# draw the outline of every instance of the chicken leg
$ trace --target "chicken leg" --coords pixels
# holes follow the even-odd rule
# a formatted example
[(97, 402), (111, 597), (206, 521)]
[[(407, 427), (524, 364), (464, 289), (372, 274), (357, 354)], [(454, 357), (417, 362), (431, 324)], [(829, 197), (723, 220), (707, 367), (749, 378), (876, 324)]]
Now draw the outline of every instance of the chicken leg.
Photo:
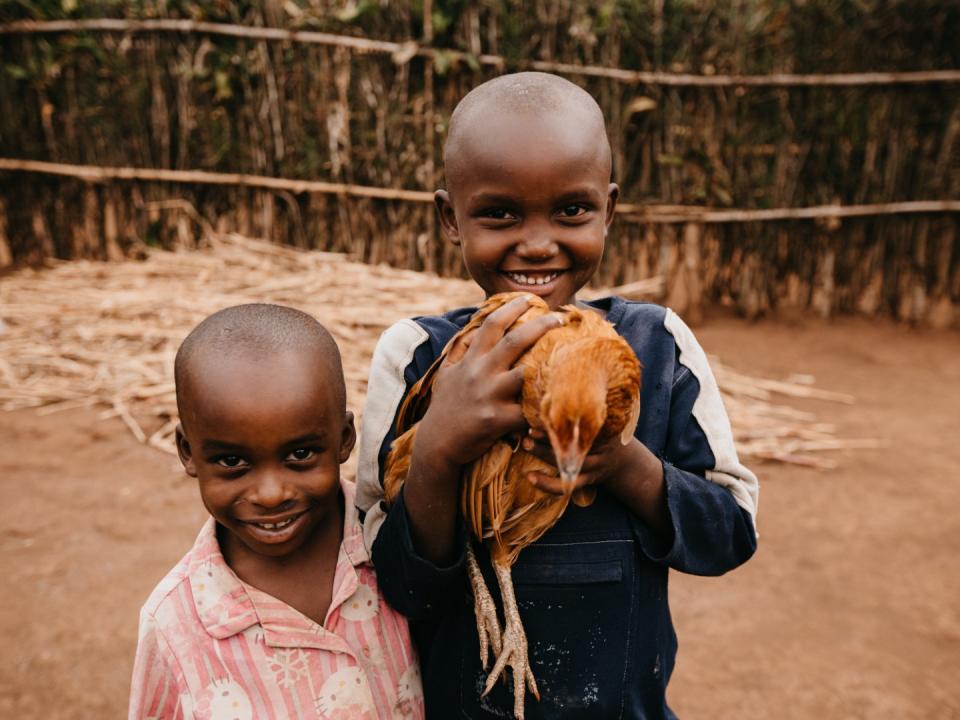
[(501, 631), (495, 603), (485, 583), (474, 552), (472, 543), (468, 542), (466, 551), (467, 571), (474, 597), (474, 607), (477, 625), (480, 648), (480, 656), (482, 665), (485, 671), (488, 665), (489, 650), (492, 645), (494, 657), (498, 657), (501, 652)]
[(505, 627), (503, 631), (502, 647), (492, 671), (488, 676), (483, 695), (489, 693), (497, 679), (508, 665), (512, 671), (514, 689), (514, 715), (517, 720), (524, 720), (524, 708), (525, 692), (527, 687), (539, 701), (539, 692), (529, 664), (527, 639), (521, 621), (512, 583), (511, 569), (509, 565), (503, 566), (494, 561), (493, 566), (501, 592), (504, 606)]

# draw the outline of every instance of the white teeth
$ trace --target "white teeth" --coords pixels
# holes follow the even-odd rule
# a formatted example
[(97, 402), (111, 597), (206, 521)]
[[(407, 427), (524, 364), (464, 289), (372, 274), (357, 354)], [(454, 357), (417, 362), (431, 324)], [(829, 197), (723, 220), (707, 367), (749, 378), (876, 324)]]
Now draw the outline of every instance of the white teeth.
[(552, 273), (548, 275), (536, 278), (517, 273), (506, 273), (515, 283), (523, 285), (543, 285), (553, 281), (558, 275), (558, 273)]
[(280, 529), (287, 526), (293, 522), (297, 518), (293, 517), (278, 523), (256, 523), (260, 528), (271, 530)]

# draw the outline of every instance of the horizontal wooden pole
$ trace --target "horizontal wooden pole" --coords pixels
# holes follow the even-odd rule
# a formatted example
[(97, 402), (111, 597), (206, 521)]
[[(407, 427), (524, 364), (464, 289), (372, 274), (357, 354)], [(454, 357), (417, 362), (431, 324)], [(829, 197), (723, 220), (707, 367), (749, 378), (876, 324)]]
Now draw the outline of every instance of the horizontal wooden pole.
[[(302, 193), (321, 193), (380, 199), (431, 203), (433, 199), (433, 192), (347, 184), (322, 181), (310, 181), (255, 175), (201, 171), (79, 165), (0, 157), (0, 171), (39, 173), (74, 178), (89, 182), (138, 181), (237, 186)], [(779, 220), (801, 220), (915, 213), (960, 212), (960, 200), (914, 201), (849, 206), (833, 205), (755, 210), (737, 209), (715, 209), (693, 206), (655, 204), (619, 203), (616, 210), (628, 221), (642, 223), (710, 223), (759, 222)]]
[(193, 170), (181, 170), (123, 167), (110, 167), (56, 163), (41, 161), (0, 158), (0, 170), (31, 172), (71, 177), (91, 182), (103, 182), (115, 180), (126, 180), (242, 186), (299, 193), (319, 193), (347, 195), (380, 199), (425, 202), (433, 202), (433, 192), (366, 186), (323, 181), (309, 181), (249, 174), (212, 172)]
[[(430, 57), (441, 55), (451, 59), (472, 57), (467, 53), (450, 49), (426, 47), (413, 41), (402, 42), (380, 41), (366, 38), (319, 32), (247, 26), (179, 19), (132, 20), (126, 19), (87, 19), (89, 20), (23, 21), (0, 24), (0, 34), (25, 34), (79, 32), (110, 32), (133, 33), (163, 32), (194, 33), (260, 40), (347, 47), (357, 52), (389, 54), (398, 62), (404, 62), (415, 56)], [(960, 82), (960, 69), (895, 72), (875, 72), (820, 74), (713, 75), (632, 70), (591, 65), (582, 65), (542, 61), (508, 61), (500, 55), (482, 54), (474, 58), (479, 64), (501, 68), (529, 69), (572, 75), (607, 78), (629, 83), (668, 86), (730, 87), (743, 86), (853, 86), (946, 83)]]
[(646, 205), (631, 204), (619, 209), (627, 221), (642, 223), (676, 223), (695, 222), (708, 224), (715, 223), (758, 222), (785, 220), (813, 220), (823, 218), (840, 218), (925, 213), (960, 213), (960, 200), (937, 200), (933, 201), (909, 201), (856, 205), (827, 205), (792, 208), (752, 209), (715, 209), (697, 206)]

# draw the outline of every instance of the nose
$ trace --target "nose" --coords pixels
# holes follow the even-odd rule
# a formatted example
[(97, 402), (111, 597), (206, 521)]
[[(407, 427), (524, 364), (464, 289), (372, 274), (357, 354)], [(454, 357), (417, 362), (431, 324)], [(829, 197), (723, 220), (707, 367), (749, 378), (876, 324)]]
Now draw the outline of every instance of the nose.
[(516, 248), (516, 254), (525, 259), (536, 261), (552, 258), (559, 252), (559, 247), (552, 237), (549, 228), (538, 223), (525, 226), (523, 236)]
[(289, 502), (293, 499), (293, 488), (284, 481), (281, 470), (271, 468), (265, 468), (258, 475), (247, 498), (250, 502), (264, 508), (277, 509)]

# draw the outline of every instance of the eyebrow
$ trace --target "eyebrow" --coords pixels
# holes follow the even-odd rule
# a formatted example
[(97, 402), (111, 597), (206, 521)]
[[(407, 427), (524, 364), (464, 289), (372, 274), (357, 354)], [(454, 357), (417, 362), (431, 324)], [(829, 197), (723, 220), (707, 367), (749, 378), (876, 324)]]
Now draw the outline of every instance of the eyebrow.
[(312, 443), (321, 443), (325, 440), (325, 436), (320, 433), (309, 433), (290, 440), (283, 443), (282, 447), (289, 447)]
[(593, 201), (599, 194), (599, 193), (590, 188), (575, 188), (575, 189), (565, 192), (558, 197), (556, 203), (560, 204), (571, 201), (588, 199)]
[[(518, 198), (514, 196), (495, 193), (493, 192), (482, 192), (478, 194), (471, 196), (468, 200), (471, 205), (479, 205), (502, 204), (507, 205), (518, 203)], [(594, 189), (589, 187), (581, 187), (565, 191), (552, 201), (558, 205), (567, 202), (587, 199), (592, 200), (596, 200), (601, 194)]]
[(218, 451), (241, 451), (246, 449), (244, 445), (218, 440), (205, 440), (201, 446), (201, 450), (206, 453)]
[[(201, 446), (201, 451), (205, 453), (218, 452), (241, 452), (247, 449), (245, 445), (221, 440), (212, 439), (204, 441)], [(324, 442), (324, 435), (319, 433), (308, 433), (281, 443), (281, 447), (287, 448), (312, 443), (320, 443)]]
[(476, 195), (470, 196), (468, 199), (471, 204), (479, 205), (498, 204), (513, 204), (517, 202), (517, 198), (513, 196), (488, 192), (483, 192)]

